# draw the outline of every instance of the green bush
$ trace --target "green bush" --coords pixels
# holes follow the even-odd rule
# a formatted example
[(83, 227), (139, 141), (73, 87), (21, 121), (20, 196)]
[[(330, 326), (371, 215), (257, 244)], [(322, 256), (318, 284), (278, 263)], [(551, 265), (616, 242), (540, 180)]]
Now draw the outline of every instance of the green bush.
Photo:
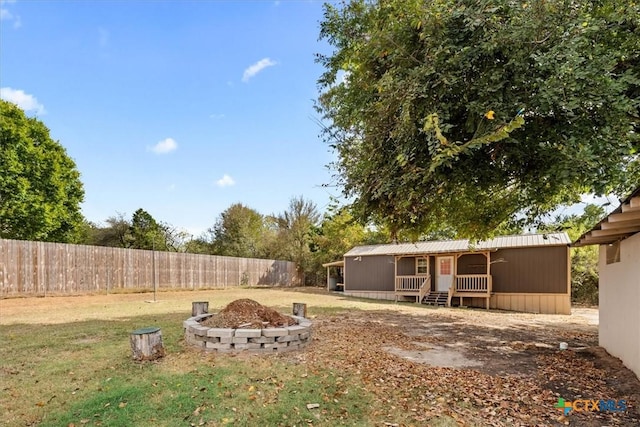
[(598, 305), (598, 249), (595, 245), (590, 247), (578, 248), (573, 249), (571, 267), (571, 278), (572, 302), (577, 303), (591, 305)]

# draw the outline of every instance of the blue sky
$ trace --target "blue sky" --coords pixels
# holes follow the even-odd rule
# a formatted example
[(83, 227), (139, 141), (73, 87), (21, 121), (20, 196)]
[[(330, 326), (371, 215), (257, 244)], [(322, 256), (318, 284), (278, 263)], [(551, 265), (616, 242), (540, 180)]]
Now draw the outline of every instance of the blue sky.
[(328, 51), (327, 43), (317, 41), (323, 5), (321, 1), (58, 1), (2, 0), (1, 4), (0, 53), (0, 83), (2, 98), (18, 103), (31, 115), (41, 119), (76, 162), (85, 187), (84, 216), (97, 223), (119, 212), (129, 215), (141, 207), (158, 219), (196, 234), (213, 225), (218, 215), (233, 203), (241, 202), (267, 215), (285, 210), (291, 196), (304, 195), (324, 211), (331, 196), (339, 196), (339, 189), (320, 187), (333, 181), (326, 166), (335, 157), (321, 138), (313, 103), (318, 94), (316, 82), (323, 68), (314, 62), (314, 54)]

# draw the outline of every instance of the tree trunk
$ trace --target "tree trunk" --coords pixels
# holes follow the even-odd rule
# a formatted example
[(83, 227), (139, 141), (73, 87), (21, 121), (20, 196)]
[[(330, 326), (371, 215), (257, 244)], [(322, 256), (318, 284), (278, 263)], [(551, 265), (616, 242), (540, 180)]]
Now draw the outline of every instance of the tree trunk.
[(208, 306), (209, 302), (207, 301), (201, 301), (197, 302), (192, 302), (192, 317), (195, 316), (208, 313)]
[(147, 328), (139, 329), (130, 333), (130, 342), (132, 351), (133, 359), (140, 361), (146, 361), (159, 359), (165, 355), (165, 351), (163, 346), (161, 329), (156, 327), (151, 327)]
[(293, 315), (305, 318), (307, 317), (307, 305), (304, 303), (293, 303)]

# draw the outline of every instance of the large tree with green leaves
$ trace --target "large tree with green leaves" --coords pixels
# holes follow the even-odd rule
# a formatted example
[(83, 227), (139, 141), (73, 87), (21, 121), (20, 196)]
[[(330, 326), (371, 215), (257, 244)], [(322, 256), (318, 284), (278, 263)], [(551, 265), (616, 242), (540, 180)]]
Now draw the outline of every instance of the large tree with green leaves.
[(361, 245), (365, 242), (368, 233), (364, 226), (356, 221), (346, 208), (339, 209), (332, 207), (324, 216), (316, 234), (313, 237), (313, 243), (316, 253), (317, 264), (321, 264), (338, 260), (342, 258), (346, 252), (356, 246)]
[(66, 242), (75, 239), (74, 229), (82, 224), (83, 220), (79, 205), (83, 200), (84, 192), (77, 167), (60, 143), (50, 137), (48, 128), (38, 119), (26, 116), (22, 110), (12, 103), (0, 99), (0, 237), (4, 238), (32, 240)]
[(125, 214), (119, 212), (114, 215), (107, 218), (104, 225), (100, 225), (91, 223), (88, 224), (89, 230), (85, 240), (78, 243), (92, 245), (112, 247), (131, 248), (133, 240), (131, 233), (131, 221), (125, 217)]
[[(572, 248), (571, 255), (571, 292), (572, 300), (576, 302), (597, 305), (598, 301), (598, 246), (592, 245), (583, 247)], [(547, 232), (566, 231), (573, 242), (589, 230), (605, 216), (605, 210), (600, 206), (588, 203), (581, 214), (559, 215), (552, 221), (539, 228), (538, 232)]]
[(311, 201), (306, 199), (303, 196), (291, 197), (287, 210), (270, 218), (274, 221), (276, 228), (276, 236), (272, 248), (272, 255), (277, 259), (285, 259), (295, 262), (302, 273), (307, 274), (313, 270), (313, 260), (312, 247), (320, 220), (320, 215), (315, 204)]
[(165, 229), (150, 213), (140, 207), (132, 216), (130, 228), (131, 248), (140, 249), (152, 249), (164, 251), (169, 250), (166, 237)]
[(348, 208), (331, 205), (324, 215), (320, 225), (312, 236), (313, 268), (318, 284), (324, 283), (326, 279), (326, 270), (322, 264), (342, 259), (345, 253), (356, 246), (388, 243), (389, 235), (387, 230), (365, 227), (352, 216)]
[(266, 250), (266, 240), (265, 235), (268, 231), (265, 225), (265, 220), (262, 214), (251, 208), (239, 203), (235, 203), (221, 213), (216, 223), (210, 232), (213, 236), (212, 248), (214, 253), (220, 255), (243, 257), (263, 257)]
[(359, 219), (387, 225), (394, 235), (401, 230), (412, 230), (418, 235), (443, 227), (453, 227), (459, 236), (482, 238), (492, 233), (501, 223), (531, 223), (560, 204), (576, 202), (582, 193), (625, 193), (640, 181), (640, 3), (624, 0), (549, 0), (542, 2), (459, 0), (353, 0), (337, 6), (326, 5), (320, 35), (334, 48), (330, 54), (317, 57), (326, 70), (318, 82), (322, 91), (317, 105), (326, 126), (325, 138), (338, 153), (335, 169), (346, 196), (353, 200), (353, 210)]

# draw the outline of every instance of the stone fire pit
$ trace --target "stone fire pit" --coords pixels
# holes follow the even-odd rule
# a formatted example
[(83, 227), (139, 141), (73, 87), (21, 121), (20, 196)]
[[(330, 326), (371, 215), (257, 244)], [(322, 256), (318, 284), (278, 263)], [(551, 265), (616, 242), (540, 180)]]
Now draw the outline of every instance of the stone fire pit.
[(269, 353), (293, 350), (304, 348), (311, 340), (311, 321), (300, 316), (284, 316), (251, 300), (246, 299), (234, 301), (218, 313), (206, 313), (191, 317), (184, 322), (185, 339), (188, 344), (206, 351), (219, 352), (229, 352), (248, 351), (262, 353)]

